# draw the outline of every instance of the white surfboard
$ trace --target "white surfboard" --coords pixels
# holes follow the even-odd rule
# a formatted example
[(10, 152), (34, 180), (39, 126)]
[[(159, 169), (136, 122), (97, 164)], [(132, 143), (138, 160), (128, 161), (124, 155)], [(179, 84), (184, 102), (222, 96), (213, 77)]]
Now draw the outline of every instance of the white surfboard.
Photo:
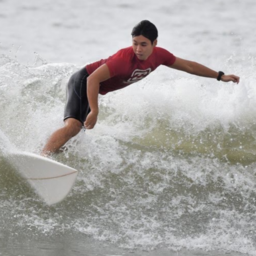
[(32, 153), (26, 152), (22, 152), (19, 151), (15, 152), (10, 152), (9, 159), (12, 165), (20, 172), (23, 177), (25, 177), (30, 184), (34, 189), (39, 196), (49, 205), (57, 203), (61, 201), (65, 198), (72, 188), (76, 179), (77, 175), (77, 170), (58, 162), (45, 157), (40, 156)]

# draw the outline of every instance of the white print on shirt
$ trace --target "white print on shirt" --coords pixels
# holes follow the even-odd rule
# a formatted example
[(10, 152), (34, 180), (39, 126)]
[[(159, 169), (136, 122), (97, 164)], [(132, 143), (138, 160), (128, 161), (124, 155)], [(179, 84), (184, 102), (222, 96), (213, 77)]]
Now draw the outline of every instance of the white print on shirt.
[(126, 81), (123, 82), (125, 83), (133, 83), (138, 81), (142, 79), (148, 75), (150, 74), (151, 70), (151, 68), (149, 68), (145, 70), (135, 69), (132, 74), (130, 78)]

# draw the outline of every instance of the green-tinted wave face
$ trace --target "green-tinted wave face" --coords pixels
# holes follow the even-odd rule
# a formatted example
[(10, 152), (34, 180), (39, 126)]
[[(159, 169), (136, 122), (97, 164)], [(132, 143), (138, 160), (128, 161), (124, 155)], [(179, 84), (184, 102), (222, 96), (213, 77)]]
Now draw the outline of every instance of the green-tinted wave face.
[(187, 130), (188, 127), (182, 127), (179, 129), (174, 129), (170, 127), (168, 121), (168, 125), (163, 124), (163, 123), (153, 129), (141, 138), (135, 138), (133, 141), (143, 146), (151, 148), (151, 147), (166, 151), (172, 151), (180, 154), (195, 155), (200, 155), (212, 158), (216, 158), (222, 161), (228, 162), (231, 164), (239, 164), (247, 165), (256, 161), (256, 149), (255, 136), (256, 126), (254, 125), (241, 129), (233, 125), (228, 130), (224, 130), (219, 124), (218, 127), (210, 127), (198, 132), (190, 131), (194, 128)]

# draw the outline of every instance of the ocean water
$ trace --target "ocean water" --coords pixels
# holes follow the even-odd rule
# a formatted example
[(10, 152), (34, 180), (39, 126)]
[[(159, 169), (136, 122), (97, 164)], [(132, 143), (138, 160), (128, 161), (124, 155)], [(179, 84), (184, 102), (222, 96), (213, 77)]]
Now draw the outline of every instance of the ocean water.
[[(256, 75), (255, 68), (256, 54), (254, 29), (256, 21), (256, 7), (253, 0), (206, 1), (202, 0), (119, 1), (115, 0), (74, 1), (48, 0), (34, 1), (0, 0), (0, 231), (0, 256), (16, 255), (32, 256), (73, 255), (112, 256), (127, 255), (142, 256), (177, 256), (256, 255), (256, 120)], [(53, 158), (79, 170), (78, 179), (72, 191), (63, 202), (50, 207), (44, 204), (10, 164), (10, 153), (16, 149), (38, 153), (51, 133), (62, 125), (63, 110), (65, 102), (65, 87), (70, 75), (87, 63), (106, 57), (131, 44), (131, 28), (142, 19), (148, 19), (155, 23), (159, 30), (158, 45), (166, 48), (177, 56), (199, 62), (217, 70), (240, 75), (240, 84), (224, 83), (161, 67), (145, 79), (124, 89), (100, 97), (100, 115), (95, 129), (81, 133), (67, 144), (67, 151)]]

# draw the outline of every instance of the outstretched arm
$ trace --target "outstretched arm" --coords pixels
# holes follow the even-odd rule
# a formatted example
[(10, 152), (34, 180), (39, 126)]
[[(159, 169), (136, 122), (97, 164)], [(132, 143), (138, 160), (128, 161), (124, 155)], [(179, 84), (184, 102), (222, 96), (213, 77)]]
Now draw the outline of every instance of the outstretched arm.
[[(168, 67), (176, 69), (178, 70), (185, 71), (185, 72), (199, 76), (213, 78), (217, 79), (219, 73), (205, 66), (195, 62), (182, 59), (177, 57), (176, 60), (173, 65), (172, 65)], [(238, 76), (234, 75), (222, 75), (221, 77), (221, 81), (227, 82), (232, 81), (236, 83), (239, 83), (240, 78)]]
[(100, 85), (100, 82), (102, 82), (110, 78), (110, 75), (108, 67), (106, 64), (104, 64), (94, 71), (87, 79), (87, 95), (89, 103), (90, 108), (91, 110), (86, 119), (84, 125), (86, 129), (92, 129), (95, 125), (97, 121), (98, 111), (99, 113), (98, 104), (98, 97)]

